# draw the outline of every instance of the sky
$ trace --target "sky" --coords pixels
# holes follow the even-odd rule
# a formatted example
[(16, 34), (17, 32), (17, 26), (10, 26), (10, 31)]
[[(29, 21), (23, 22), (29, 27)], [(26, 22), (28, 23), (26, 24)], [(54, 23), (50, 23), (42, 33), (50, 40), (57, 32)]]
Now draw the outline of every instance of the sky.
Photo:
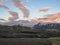
[[(11, 0), (3, 0), (4, 1), (0, 0), (0, 4), (4, 4), (5, 5), (5, 7), (4, 6), (2, 7), (0, 6), (0, 18), (4, 19), (4, 20), (8, 20), (11, 21), (12, 20), (13, 21), (13, 20), (25, 20), (26, 19), (26, 20), (37, 19), (37, 18), (45, 18), (46, 14), (47, 16), (50, 17), (48, 16), (49, 14), (56, 14), (56, 13), (60, 13), (60, 6), (59, 5), (60, 5), (60, 0), (20, 0), (20, 2), (23, 6), (22, 8), (21, 6), (19, 7), (18, 4), (16, 5), (14, 1), (11, 1)], [(17, 12), (18, 13), (18, 16), (16, 17), (14, 16), (15, 13), (14, 14), (10, 14), (10, 12), (9, 11), (11, 11), (11, 12)], [(8, 7), (8, 8), (5, 8)], [(8, 8), (10, 8), (8, 9)], [(25, 8), (23, 9), (23, 8)], [(24, 9), (26, 9), (24, 10)], [(25, 12), (25, 11), (27, 11)], [(11, 16), (11, 15), (13, 15)], [(17, 18), (17, 17), (19, 17)], [(13, 19), (13, 18), (15, 18)], [(20, 8), (21, 7), (21, 8)], [(60, 18), (60, 17), (59, 17)], [(41, 20), (41, 19), (40, 19)], [(39, 20), (38, 20), (39, 21)], [(45, 20), (44, 21), (45, 21)]]

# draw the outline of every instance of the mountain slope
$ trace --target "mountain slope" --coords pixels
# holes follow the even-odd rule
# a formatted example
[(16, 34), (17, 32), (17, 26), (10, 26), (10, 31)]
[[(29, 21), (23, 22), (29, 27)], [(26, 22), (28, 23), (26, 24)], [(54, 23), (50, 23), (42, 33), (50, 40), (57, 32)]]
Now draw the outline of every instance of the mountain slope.
[(44, 30), (47, 29), (60, 29), (60, 23), (49, 23), (43, 24), (39, 23), (33, 26), (35, 27), (33, 28), (38, 29)]

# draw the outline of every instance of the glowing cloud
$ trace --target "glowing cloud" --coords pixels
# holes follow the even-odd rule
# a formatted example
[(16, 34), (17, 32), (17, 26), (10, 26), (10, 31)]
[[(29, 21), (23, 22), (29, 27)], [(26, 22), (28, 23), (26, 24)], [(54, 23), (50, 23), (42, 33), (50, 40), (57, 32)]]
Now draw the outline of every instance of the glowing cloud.
[(49, 7), (45, 7), (47, 8), (42, 8), (38, 10), (40, 11), (47, 11), (51, 8)]
[(14, 5), (15, 6), (21, 10), (23, 15), (23, 17), (28, 18), (29, 16), (29, 12), (30, 14), (29, 9), (26, 9), (28, 8), (19, 1), (20, 0), (16, 1), (18, 0), (14, 0), (12, 1)]
[(55, 21), (55, 22), (60, 23), (60, 18), (57, 18)]
[[(48, 17), (44, 18), (40, 18), (35, 21), (39, 22), (50, 22), (48, 23), (54, 22), (60, 22), (60, 17), (60, 13), (56, 13), (56, 14), (45, 15)], [(58, 21), (58, 20), (59, 20), (59, 21)]]
[(55, 13), (57, 14), (52, 14), (46, 16), (51, 19), (55, 19), (60, 18), (60, 13)]
[(2, 7), (8, 9), (9, 9), (5, 4), (1, 4), (0, 2), (0, 7)]
[(46, 18), (42, 18), (35, 20), (38, 22), (48, 22), (49, 23), (54, 22), (54, 20)]
[(9, 11), (8, 10), (9, 15), (10, 13), (12, 17), (8, 17), (10, 18), (7, 20), (13, 21), (17, 19), (18, 19), (18, 13), (17, 12)]

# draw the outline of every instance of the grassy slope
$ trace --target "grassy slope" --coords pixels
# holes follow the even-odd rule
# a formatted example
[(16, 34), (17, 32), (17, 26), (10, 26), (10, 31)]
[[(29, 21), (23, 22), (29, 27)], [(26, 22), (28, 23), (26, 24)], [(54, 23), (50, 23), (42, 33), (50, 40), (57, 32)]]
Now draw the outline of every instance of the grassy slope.
[[(48, 39), (35, 38), (0, 38), (0, 45), (41, 45), (45, 44), (48, 45), (50, 43)], [(47, 42), (49, 43), (46, 43)]]
[(47, 39), (35, 38), (0, 38), (0, 45), (42, 45), (42, 44), (47, 42), (47, 45), (49, 43), (48, 40), (51, 40), (53, 43), (53, 45), (60, 45), (60, 37), (54, 37)]
[(53, 43), (53, 45), (60, 45), (60, 37), (53, 37), (49, 38)]

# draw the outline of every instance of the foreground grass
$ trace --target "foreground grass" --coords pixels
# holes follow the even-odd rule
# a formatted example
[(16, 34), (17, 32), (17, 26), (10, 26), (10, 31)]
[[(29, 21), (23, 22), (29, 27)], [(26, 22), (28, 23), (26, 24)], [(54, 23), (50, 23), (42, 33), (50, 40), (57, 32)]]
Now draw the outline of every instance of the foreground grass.
[(52, 42), (47, 39), (35, 38), (0, 38), (0, 45), (52, 45)]
[(52, 37), (48, 39), (51, 40), (53, 43), (53, 45), (60, 45), (60, 37)]
[(53, 37), (49, 38), (48, 39), (46, 38), (0, 38), (0, 45), (60, 45), (60, 37)]
[(60, 40), (60, 37), (52, 37), (48, 39), (56, 40)]

